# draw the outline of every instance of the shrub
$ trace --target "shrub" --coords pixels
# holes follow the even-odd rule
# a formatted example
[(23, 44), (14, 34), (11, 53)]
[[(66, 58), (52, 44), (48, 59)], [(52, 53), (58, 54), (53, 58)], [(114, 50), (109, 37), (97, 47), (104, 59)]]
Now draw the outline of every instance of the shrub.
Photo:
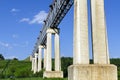
[(5, 76), (4, 75), (0, 73), (0, 78), (5, 78)]
[(41, 71), (34, 74), (33, 73), (33, 77), (43, 77), (43, 75), (44, 69), (41, 70)]
[(24, 68), (23, 69), (19, 69), (19, 70), (15, 72), (15, 76), (18, 78), (23, 78), (31, 76), (32, 73), (31, 70)]

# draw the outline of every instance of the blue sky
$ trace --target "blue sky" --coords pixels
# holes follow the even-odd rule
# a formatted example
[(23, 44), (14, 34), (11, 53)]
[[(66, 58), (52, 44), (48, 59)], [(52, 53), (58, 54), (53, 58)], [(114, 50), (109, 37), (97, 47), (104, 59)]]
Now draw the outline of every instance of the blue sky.
[[(16, 57), (20, 59), (24, 59), (29, 56), (32, 52), (33, 48), (38, 36), (40, 31), (42, 27), (43, 22), (42, 22), (45, 18), (49, 10), (49, 6), (52, 2), (54, 0), (0, 0), (0, 53), (2, 53), (5, 57), (6, 58), (12, 58)], [(108, 36), (110, 57), (113, 58), (120, 58), (120, 36), (119, 38), (120, 32), (120, 4), (119, 6), (120, 0), (105, 0), (105, 6), (107, 25)], [(73, 43), (73, 6), (60, 24), (59, 26), (60, 30), (60, 34), (61, 50), (61, 56), (68, 56), (72, 57), (73, 53), (73, 47), (72, 49)], [(91, 43), (90, 44), (90, 56), (92, 52), (91, 51)], [(91, 28), (91, 27), (89, 24), (89, 29), (92, 29)], [(89, 41), (90, 43), (92, 41), (90, 39)], [(88, 0), (88, 4), (90, 1), (91, 0)], [(90, 31), (90, 30), (89, 30), (89, 34), (91, 34)], [(90, 22), (88, 23), (90, 24)], [(89, 19), (90, 21), (90, 18)]]

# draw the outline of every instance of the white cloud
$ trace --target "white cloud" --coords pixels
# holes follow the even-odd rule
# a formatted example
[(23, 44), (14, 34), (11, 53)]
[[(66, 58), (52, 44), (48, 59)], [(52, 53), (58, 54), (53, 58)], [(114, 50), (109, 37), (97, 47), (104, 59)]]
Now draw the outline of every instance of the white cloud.
[(46, 19), (47, 15), (47, 13), (45, 11), (41, 11), (36, 15), (34, 17), (30, 22), (30, 24), (35, 24), (33, 23), (42, 24), (45, 19)]
[(0, 45), (7, 48), (12, 48), (12, 46), (10, 44), (6, 43), (0, 41)]
[(43, 22), (46, 18), (48, 13), (45, 12), (45, 11), (41, 11), (32, 18), (34, 19), (24, 18), (19, 21), (21, 22), (28, 22), (30, 24), (43, 24)]
[(20, 10), (18, 9), (13, 8), (12, 10), (11, 8), (11, 12), (18, 12)]
[(31, 20), (28, 18), (24, 18), (19, 21), (21, 22), (29, 22)]

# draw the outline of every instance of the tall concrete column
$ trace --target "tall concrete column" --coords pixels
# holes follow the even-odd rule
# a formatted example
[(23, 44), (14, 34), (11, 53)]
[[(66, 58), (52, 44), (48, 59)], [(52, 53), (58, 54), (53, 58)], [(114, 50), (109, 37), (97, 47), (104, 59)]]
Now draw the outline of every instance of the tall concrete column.
[[(60, 53), (59, 40), (59, 36), (58, 32), (59, 34), (58, 29), (54, 28), (53, 30), (53, 28), (49, 28), (47, 31), (47, 46), (46, 44), (47, 50), (46, 64), (46, 71), (44, 72), (43, 77), (52, 78), (63, 78), (63, 72), (61, 70), (60, 57)], [(55, 34), (55, 47), (54, 45), (55, 49), (55, 71), (53, 71), (51, 70), (52, 66), (51, 67), (52, 62), (51, 61), (52, 47), (52, 34)]]
[(73, 51), (74, 49), (73, 56), (73, 64), (89, 64), (89, 50), (88, 46), (89, 48), (88, 41), (88, 22), (87, 7), (87, 0), (74, 0), (74, 35), (73, 39), (74, 37), (73, 49), (74, 47)]
[(31, 71), (35, 70), (34, 69), (34, 58), (32, 58), (32, 67)]
[(91, 8), (92, 12), (91, 10), (92, 14), (92, 36), (93, 40), (92, 38), (93, 46), (93, 55), (94, 63), (97, 64), (108, 64), (110, 63), (109, 60), (108, 46), (107, 37), (106, 25), (105, 21), (106, 23), (105, 19), (104, 4), (104, 0), (91, 0)]
[(38, 63), (37, 65), (37, 60), (38, 54), (37, 53), (33, 54), (35, 55), (34, 67), (34, 75), (37, 71), (38, 65), (37, 67)]
[(44, 47), (44, 68), (46, 71), (46, 59), (47, 55), (46, 57), (47, 53), (46, 47)]
[(42, 65), (42, 50), (43, 46), (41, 45), (39, 46), (38, 59), (38, 72), (41, 71)]
[(92, 37), (93, 41), (93, 45), (94, 63), (96, 64), (89, 64), (88, 47), (88, 34), (87, 11), (87, 0), (74, 0), (74, 9), (75, 7), (74, 16), (74, 50), (74, 64), (68, 67), (68, 80), (117, 80), (117, 67), (114, 65), (110, 65), (109, 63), (108, 50), (107, 37), (105, 23), (104, 5), (104, 0), (91, 0), (92, 19), (92, 32), (93, 36)]
[(59, 37), (59, 33), (55, 33), (55, 71), (61, 71), (61, 66), (60, 53), (60, 44)]
[(51, 71), (52, 69), (52, 56), (51, 58), (52, 52), (52, 34), (49, 30), (48, 28), (47, 33), (47, 49), (46, 62), (46, 71)]

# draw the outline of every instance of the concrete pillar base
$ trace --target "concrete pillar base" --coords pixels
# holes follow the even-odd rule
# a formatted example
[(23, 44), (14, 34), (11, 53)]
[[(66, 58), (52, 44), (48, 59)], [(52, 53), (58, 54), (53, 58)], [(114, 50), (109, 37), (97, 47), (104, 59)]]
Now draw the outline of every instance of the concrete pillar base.
[(109, 65), (111, 64), (107, 65), (105, 64), (101, 65), (93, 64), (89, 64), (87, 65), (72, 65), (68, 67), (68, 80), (117, 80), (117, 67), (114, 65)]
[(63, 71), (45, 71), (43, 75), (43, 78), (46, 78), (44, 77), (49, 78), (63, 78)]

